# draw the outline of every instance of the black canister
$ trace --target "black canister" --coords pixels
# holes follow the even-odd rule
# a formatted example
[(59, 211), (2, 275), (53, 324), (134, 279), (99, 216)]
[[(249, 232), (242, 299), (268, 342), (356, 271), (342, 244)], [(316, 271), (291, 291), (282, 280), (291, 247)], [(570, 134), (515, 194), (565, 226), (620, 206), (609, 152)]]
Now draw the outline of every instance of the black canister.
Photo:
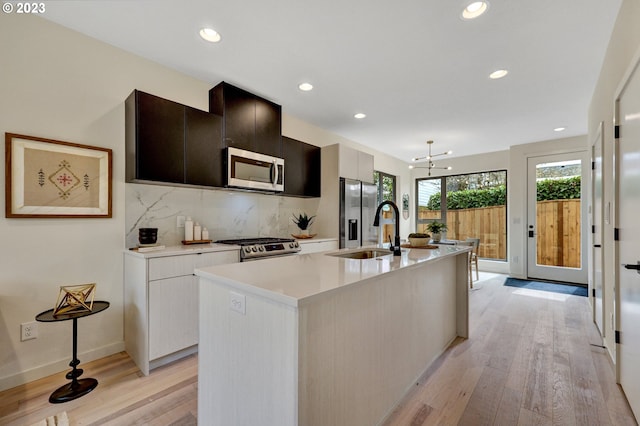
[(157, 243), (157, 236), (158, 228), (139, 228), (139, 243), (144, 245), (153, 244)]

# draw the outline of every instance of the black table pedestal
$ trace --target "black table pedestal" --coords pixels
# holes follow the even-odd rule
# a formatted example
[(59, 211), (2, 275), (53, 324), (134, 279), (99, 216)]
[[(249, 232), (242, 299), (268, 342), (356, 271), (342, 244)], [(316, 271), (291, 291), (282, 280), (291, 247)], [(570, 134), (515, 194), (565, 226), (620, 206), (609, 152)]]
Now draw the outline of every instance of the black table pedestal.
[(73, 358), (69, 365), (73, 370), (64, 376), (72, 382), (62, 386), (56, 390), (50, 395), (49, 400), (50, 403), (63, 403), (80, 397), (90, 392), (98, 385), (98, 381), (92, 378), (78, 379), (83, 373), (83, 369), (76, 368), (80, 363), (77, 357), (77, 318), (73, 318)]
[(71, 319), (73, 323), (73, 358), (69, 365), (73, 369), (64, 376), (71, 381), (55, 390), (49, 397), (49, 403), (62, 403), (70, 401), (85, 395), (92, 391), (98, 384), (98, 380), (91, 378), (78, 379), (83, 373), (83, 369), (77, 368), (81, 361), (77, 357), (77, 320), (79, 318), (97, 313), (109, 307), (109, 302), (97, 301), (93, 303), (93, 310), (73, 313), (61, 314), (57, 316), (53, 316), (53, 310), (49, 310), (39, 314), (36, 318), (37, 321), (48, 322), (68, 320)]
[(80, 397), (90, 392), (98, 385), (98, 380), (91, 378), (87, 378), (85, 379), (75, 380), (67, 384), (62, 386), (56, 390), (50, 395), (49, 400), (50, 403), (64, 403)]

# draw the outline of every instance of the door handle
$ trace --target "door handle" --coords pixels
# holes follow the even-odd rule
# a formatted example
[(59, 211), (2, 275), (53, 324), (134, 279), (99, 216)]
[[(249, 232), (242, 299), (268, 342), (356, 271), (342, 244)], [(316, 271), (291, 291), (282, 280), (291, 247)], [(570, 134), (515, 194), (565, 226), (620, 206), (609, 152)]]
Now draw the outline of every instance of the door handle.
[(638, 261), (637, 264), (623, 264), (624, 268), (630, 270), (636, 270), (639, 275), (640, 273), (640, 261)]
[(528, 233), (529, 238), (533, 238), (535, 235), (535, 234), (533, 230), (529, 230)]
[(596, 248), (601, 248), (601, 244), (594, 244), (593, 247)]

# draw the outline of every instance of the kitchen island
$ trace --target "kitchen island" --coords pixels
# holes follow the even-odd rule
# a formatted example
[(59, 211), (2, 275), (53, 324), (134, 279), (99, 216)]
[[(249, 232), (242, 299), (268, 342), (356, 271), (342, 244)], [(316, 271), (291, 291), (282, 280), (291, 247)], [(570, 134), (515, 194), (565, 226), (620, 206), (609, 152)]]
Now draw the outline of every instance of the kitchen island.
[(375, 425), (386, 418), (419, 377), (457, 336), (468, 337), (468, 247), (441, 246), (437, 249), (402, 249), (402, 256), (387, 255), (361, 260), (339, 257), (355, 250), (298, 255), (231, 265), (224, 265), (195, 269), (200, 281), (200, 315), (198, 413), (199, 424), (216, 425)]

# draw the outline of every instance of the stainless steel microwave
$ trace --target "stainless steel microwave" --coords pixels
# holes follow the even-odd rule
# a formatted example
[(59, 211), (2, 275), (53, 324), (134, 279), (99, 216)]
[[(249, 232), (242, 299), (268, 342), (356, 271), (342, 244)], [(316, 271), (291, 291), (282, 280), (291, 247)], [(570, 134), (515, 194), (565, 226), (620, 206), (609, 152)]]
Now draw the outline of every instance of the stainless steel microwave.
[(284, 191), (284, 159), (230, 147), (227, 150), (227, 186), (232, 187), (263, 190), (274, 191)]

